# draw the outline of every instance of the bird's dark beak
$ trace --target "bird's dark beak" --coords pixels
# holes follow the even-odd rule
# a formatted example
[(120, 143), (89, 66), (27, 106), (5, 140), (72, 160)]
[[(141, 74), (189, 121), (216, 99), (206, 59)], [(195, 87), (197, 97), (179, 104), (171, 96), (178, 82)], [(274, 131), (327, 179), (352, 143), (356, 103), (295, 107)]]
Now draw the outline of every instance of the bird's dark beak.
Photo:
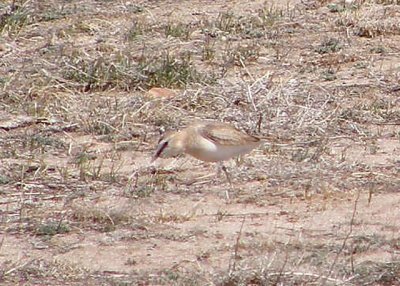
[(151, 163), (153, 163), (156, 159), (160, 157), (160, 155), (164, 149), (168, 146), (168, 142), (163, 142), (158, 145), (156, 150), (151, 160)]

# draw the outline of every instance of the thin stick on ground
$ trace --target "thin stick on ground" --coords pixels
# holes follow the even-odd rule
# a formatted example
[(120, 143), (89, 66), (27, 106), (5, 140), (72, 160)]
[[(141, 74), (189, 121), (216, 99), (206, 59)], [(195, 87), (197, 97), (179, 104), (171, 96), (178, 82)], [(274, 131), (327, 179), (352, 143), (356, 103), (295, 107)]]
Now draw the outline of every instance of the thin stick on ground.
[(230, 278), (235, 271), (236, 269), (236, 263), (238, 259), (238, 255), (240, 239), (242, 234), (242, 232), (246, 217), (244, 216), (242, 221), (240, 229), (237, 236), (235, 246), (233, 258), (233, 263), (231, 264), (230, 262), (228, 273)]
[(357, 193), (356, 200), (355, 198), (354, 205), (352, 215), (349, 225), (349, 230), (345, 238), (344, 239), (340, 249), (339, 250), (333, 262), (330, 267), (327, 275), (322, 278), (322, 284), (320, 285), (325, 285), (333, 271), (333, 269), (335, 266), (337, 262), (339, 257), (343, 251), (349, 238), (352, 234), (355, 217), (357, 211), (357, 207), (360, 196), (360, 189)]

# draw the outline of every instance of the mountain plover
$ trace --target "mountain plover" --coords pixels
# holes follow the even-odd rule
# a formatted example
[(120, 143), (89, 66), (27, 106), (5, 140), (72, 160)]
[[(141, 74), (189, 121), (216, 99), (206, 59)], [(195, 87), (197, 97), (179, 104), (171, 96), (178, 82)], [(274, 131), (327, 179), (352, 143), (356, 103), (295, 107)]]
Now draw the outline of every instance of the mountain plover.
[[(174, 132), (172, 131), (166, 132), (160, 139), (152, 160), (152, 162), (160, 157), (163, 158), (173, 157), (183, 153), (188, 154), (197, 159), (207, 162), (221, 162), (249, 152), (260, 145), (261, 141), (259, 138), (247, 134), (225, 123), (209, 122), (197, 122), (179, 131)], [(229, 184), (231, 181), (225, 167), (221, 163), (223, 172), (226, 174)]]

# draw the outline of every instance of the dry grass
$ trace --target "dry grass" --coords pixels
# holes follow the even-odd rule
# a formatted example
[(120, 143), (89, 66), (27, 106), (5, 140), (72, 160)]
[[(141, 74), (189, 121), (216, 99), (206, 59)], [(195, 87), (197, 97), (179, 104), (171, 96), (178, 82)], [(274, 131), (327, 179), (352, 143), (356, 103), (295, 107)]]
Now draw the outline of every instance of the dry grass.
[[(311, 285), (400, 285), (399, 234), (395, 211), (399, 186), (400, 115), (399, 86), (399, 1), (357, 1), (345, 5), (341, 2), (315, 1), (231, 3), (216, 0), (209, 8), (200, 1), (167, 2), (163, 1), (87, 1), (3, 1), (0, 5), (0, 219), (0, 282), (6, 284), (51, 285)], [(224, 203), (225, 182), (209, 176), (214, 169), (189, 159), (164, 161), (156, 168), (148, 163), (150, 153), (161, 131), (180, 128), (194, 119), (210, 119), (227, 122), (268, 141), (232, 170), (236, 181), (230, 205)], [(151, 96), (146, 92), (154, 86), (174, 89), (177, 95), (169, 98)]]

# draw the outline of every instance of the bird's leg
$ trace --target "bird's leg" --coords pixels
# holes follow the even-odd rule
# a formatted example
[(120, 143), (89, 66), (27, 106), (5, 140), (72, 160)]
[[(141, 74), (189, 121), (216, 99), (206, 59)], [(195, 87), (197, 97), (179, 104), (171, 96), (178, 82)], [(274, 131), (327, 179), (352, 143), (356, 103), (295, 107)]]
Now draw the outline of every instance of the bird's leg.
[(229, 183), (231, 188), (232, 188), (232, 182), (229, 174), (225, 166), (223, 165), (222, 164), (221, 168), (224, 173), (225, 174), (227, 179)]
[[(221, 163), (220, 162), (221, 169), (225, 174), (228, 182), (229, 182), (230, 188), (232, 191), (233, 187), (232, 182), (229, 174), (225, 166)], [(225, 192), (226, 193), (226, 197), (227, 201), (230, 201), (229, 191), (227, 188)]]

